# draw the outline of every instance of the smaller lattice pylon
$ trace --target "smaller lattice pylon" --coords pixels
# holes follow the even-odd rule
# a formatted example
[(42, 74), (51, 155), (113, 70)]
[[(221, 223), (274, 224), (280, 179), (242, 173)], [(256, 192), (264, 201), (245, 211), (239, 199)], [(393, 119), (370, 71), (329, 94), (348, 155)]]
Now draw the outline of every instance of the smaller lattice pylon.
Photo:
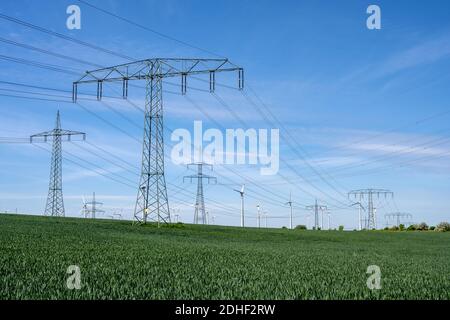
[(71, 141), (72, 137), (75, 136), (81, 135), (85, 141), (86, 133), (61, 129), (60, 114), (58, 110), (57, 115), (55, 129), (30, 136), (30, 143), (41, 140), (41, 141), (46, 142), (51, 138), (53, 140), (52, 151), (50, 177), (49, 188), (45, 211), (44, 215), (51, 216), (65, 216), (62, 188), (62, 143), (63, 139), (68, 139), (65, 141)]
[(205, 175), (203, 172), (203, 167), (207, 167), (213, 170), (213, 165), (201, 162), (194, 163), (188, 164), (188, 168), (193, 167), (197, 167), (197, 174), (185, 176), (183, 178), (183, 183), (185, 179), (189, 179), (192, 184), (192, 179), (197, 179), (197, 192), (195, 205), (194, 220), (194, 224), (205, 224), (207, 223), (204, 199), (203, 183), (203, 179), (206, 179), (209, 183), (212, 181), (217, 184), (217, 178), (209, 175)]

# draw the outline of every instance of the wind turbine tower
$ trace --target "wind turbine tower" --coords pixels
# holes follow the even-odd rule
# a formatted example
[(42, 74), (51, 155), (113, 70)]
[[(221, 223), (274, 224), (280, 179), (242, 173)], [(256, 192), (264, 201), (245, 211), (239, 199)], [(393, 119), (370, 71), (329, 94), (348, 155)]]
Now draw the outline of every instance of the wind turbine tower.
[(238, 192), (240, 194), (241, 198), (241, 227), (243, 227), (245, 226), (244, 215), (244, 191), (245, 185), (242, 185), (241, 189), (239, 190), (234, 189), (234, 191)]

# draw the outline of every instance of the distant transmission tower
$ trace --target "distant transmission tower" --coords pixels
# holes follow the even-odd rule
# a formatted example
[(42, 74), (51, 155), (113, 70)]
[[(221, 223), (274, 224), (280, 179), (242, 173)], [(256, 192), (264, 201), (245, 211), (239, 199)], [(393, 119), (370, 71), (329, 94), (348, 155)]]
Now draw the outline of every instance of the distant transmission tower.
[(306, 207), (307, 210), (313, 210), (315, 219), (314, 224), (315, 230), (318, 230), (319, 226), (319, 211), (321, 211), (322, 213), (322, 226), (323, 228), (323, 211), (326, 210), (327, 210), (327, 206), (321, 205), (318, 204), (317, 199), (316, 199), (314, 205), (311, 205)]
[(353, 190), (348, 193), (348, 197), (353, 196), (355, 198), (359, 197), (359, 203), (367, 195), (367, 219), (365, 219), (365, 229), (377, 229), (376, 213), (376, 209), (373, 204), (373, 196), (376, 195), (378, 199), (382, 194), (386, 198), (391, 195), (392, 199), (394, 195), (392, 191), (384, 189), (362, 189), (360, 190)]
[(289, 201), (285, 204), (289, 205), (290, 209), (290, 229), (293, 229), (293, 210), (292, 206), (293, 202), (292, 201), (292, 196), (290, 191)]
[(203, 167), (208, 167), (212, 170), (213, 166), (202, 162), (197, 162), (199, 163), (194, 163), (188, 164), (188, 168), (194, 165), (197, 169), (197, 174), (186, 176), (183, 177), (183, 183), (185, 179), (189, 179), (191, 183), (193, 179), (197, 179), (197, 191), (195, 207), (194, 218), (194, 224), (207, 224), (206, 214), (204, 200), (203, 183), (203, 179), (207, 179), (208, 183), (212, 180), (216, 183), (218, 178), (211, 176), (203, 174)]
[(102, 202), (98, 202), (96, 201), (95, 192), (93, 192), (93, 194), (92, 201), (88, 202), (85, 203), (86, 217), (90, 215), (91, 218), (94, 219), (96, 218), (96, 213), (104, 213), (105, 211), (99, 208), (99, 207), (104, 204)]
[(67, 141), (71, 141), (71, 137), (74, 136), (81, 135), (85, 141), (85, 133), (74, 131), (65, 130), (61, 129), (60, 114), (58, 110), (55, 129), (30, 136), (30, 143), (41, 138), (46, 142), (47, 142), (50, 136), (53, 140), (49, 188), (45, 211), (45, 216), (57, 216), (64, 217), (65, 215), (62, 187), (62, 141), (65, 136)]
[[(385, 219), (396, 219), (396, 226), (399, 227), (401, 223), (401, 219), (408, 219), (412, 219), (412, 215), (408, 213), (398, 212), (395, 212), (391, 213), (385, 214)], [(411, 220), (407, 220), (409, 221)]]
[(103, 93), (103, 82), (122, 82), (122, 95), (125, 100), (128, 96), (128, 81), (133, 80), (144, 80), (146, 84), (146, 91), (141, 176), (134, 213), (135, 221), (146, 223), (149, 218), (155, 221), (170, 222), (170, 215), (164, 171), (163, 110), (163, 79), (181, 77), (181, 93), (186, 95), (187, 87), (187, 78), (191, 75), (209, 74), (209, 92), (215, 92), (215, 74), (219, 72), (238, 72), (238, 88), (243, 90), (244, 82), (244, 74), (243, 69), (232, 64), (226, 59), (199, 59), (156, 58), (147, 59), (86, 72), (82, 78), (74, 82), (72, 96), (73, 102), (77, 101), (78, 84), (89, 83), (95, 83), (97, 87), (97, 99), (101, 100)]

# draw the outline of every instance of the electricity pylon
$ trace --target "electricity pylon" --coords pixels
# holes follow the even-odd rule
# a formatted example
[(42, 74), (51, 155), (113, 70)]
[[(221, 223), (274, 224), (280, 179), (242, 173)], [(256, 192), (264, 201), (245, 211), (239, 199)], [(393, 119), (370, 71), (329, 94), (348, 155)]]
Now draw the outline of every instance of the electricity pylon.
[(241, 189), (240, 190), (234, 189), (234, 191), (238, 192), (240, 194), (241, 200), (241, 227), (243, 227), (245, 226), (244, 206), (244, 191), (245, 185), (242, 185)]
[(206, 216), (204, 200), (203, 183), (203, 179), (207, 179), (208, 183), (211, 181), (217, 182), (217, 178), (212, 176), (206, 175), (203, 172), (203, 167), (208, 167), (212, 170), (213, 166), (209, 164), (203, 162), (194, 163), (188, 164), (188, 168), (192, 166), (197, 167), (197, 174), (182, 177), (184, 183), (185, 179), (190, 179), (191, 184), (193, 179), (197, 179), (197, 191), (195, 207), (194, 218), (194, 224), (207, 224)]
[(286, 204), (290, 206), (290, 229), (293, 229), (293, 211), (292, 204), (291, 191), (290, 194), (289, 200)]
[(309, 210), (314, 210), (315, 223), (314, 221), (315, 230), (318, 230), (319, 226), (319, 210), (322, 211), (322, 228), (323, 226), (323, 211), (326, 210), (327, 210), (327, 206), (321, 205), (318, 204), (317, 199), (316, 199), (314, 205), (307, 206), (306, 209)]
[(186, 94), (188, 76), (194, 75), (209, 74), (209, 92), (215, 92), (215, 73), (224, 72), (238, 71), (238, 88), (243, 90), (244, 82), (244, 73), (243, 69), (232, 64), (226, 59), (202, 59), (152, 58), (86, 72), (84, 76), (73, 83), (72, 99), (76, 104), (78, 84), (97, 83), (97, 99), (101, 101), (103, 94), (103, 82), (122, 82), (122, 95), (125, 100), (128, 96), (128, 82), (135, 80), (144, 80), (146, 84), (146, 91), (144, 124), (143, 147), (140, 181), (134, 213), (135, 221), (145, 223), (149, 219), (166, 223), (170, 222), (170, 213), (164, 172), (163, 105), (163, 79), (181, 77), (181, 94)]
[(369, 188), (369, 189), (354, 190), (349, 192), (348, 195), (349, 199), (352, 194), (355, 198), (359, 196), (360, 203), (364, 196), (367, 196), (367, 218), (365, 221), (365, 229), (377, 229), (376, 214), (376, 210), (373, 204), (373, 196), (376, 195), (378, 199), (383, 194), (386, 199), (388, 195), (393, 198), (394, 195), (392, 191), (384, 189), (373, 189)]
[(176, 214), (174, 214), (175, 219), (175, 223), (178, 223), (179, 221), (180, 213), (179, 215), (180, 211), (180, 208), (176, 207), (174, 208), (173, 209), (172, 207), (171, 212)]
[(90, 214), (91, 218), (94, 219), (96, 218), (96, 213), (103, 213), (106, 212), (98, 207), (104, 204), (101, 202), (96, 201), (95, 192), (93, 192), (93, 196), (92, 201), (88, 202), (85, 203), (86, 217)]
[(385, 214), (385, 219), (394, 219), (396, 218), (397, 225), (396, 225), (398, 228), (401, 223), (401, 219), (403, 218), (408, 219), (412, 219), (412, 215), (408, 213), (398, 212), (395, 212), (391, 213)]
[(58, 110), (56, 120), (56, 124), (53, 130), (40, 133), (30, 136), (30, 143), (41, 138), (46, 142), (47, 142), (50, 136), (53, 140), (50, 176), (48, 196), (44, 215), (49, 216), (57, 216), (64, 217), (65, 215), (62, 187), (62, 144), (63, 138), (67, 137), (67, 141), (71, 141), (71, 137), (74, 136), (81, 135), (85, 141), (85, 133), (76, 131), (72, 131), (61, 129), (60, 114)]

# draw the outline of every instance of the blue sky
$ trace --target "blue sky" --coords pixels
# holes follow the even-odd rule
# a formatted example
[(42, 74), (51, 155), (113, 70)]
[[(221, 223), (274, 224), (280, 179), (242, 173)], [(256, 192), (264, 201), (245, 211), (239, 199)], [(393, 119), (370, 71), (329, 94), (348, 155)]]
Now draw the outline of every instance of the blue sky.
[[(357, 210), (342, 207), (347, 201), (343, 195), (352, 189), (385, 188), (395, 192), (395, 201), (377, 200), (379, 226), (384, 225), (383, 215), (394, 210), (413, 213), (413, 221), (434, 224), (450, 218), (447, 199), (450, 189), (449, 97), (450, 65), (450, 10), (448, 1), (240, 1), (90, 1), (89, 2), (179, 40), (218, 54), (245, 68), (247, 88), (251, 87), (282, 123), (280, 152), (282, 176), (261, 177), (256, 166), (215, 166), (213, 174), (218, 175), (218, 184), (205, 187), (206, 205), (218, 224), (239, 225), (239, 195), (233, 190), (249, 176), (253, 183), (247, 182), (246, 210), (249, 224), (255, 225), (256, 205), (260, 204), (269, 215), (268, 224), (277, 227), (288, 224), (288, 209), (282, 205), (292, 192), (295, 204), (295, 224), (305, 224), (307, 212), (303, 205), (313, 203), (315, 197), (330, 207), (333, 228), (342, 223), (349, 229), (357, 226)], [(125, 218), (131, 218), (136, 192), (133, 188), (108, 179), (99, 174), (125, 177), (128, 184), (137, 184), (136, 166), (140, 165), (142, 114), (129, 104), (117, 99), (103, 99), (107, 105), (92, 101), (80, 102), (87, 108), (121, 129), (115, 128), (75, 105), (68, 103), (11, 97), (15, 96), (66, 100), (70, 93), (49, 91), (9, 85), (4, 81), (68, 90), (80, 74), (95, 67), (59, 58), (0, 42), (0, 55), (52, 64), (76, 73), (61, 73), (0, 59), (0, 137), (24, 137), (53, 128), (57, 109), (61, 111), (63, 128), (87, 132), (87, 141), (120, 157), (123, 161), (112, 159), (114, 164), (86, 151), (92, 146), (76, 142), (63, 145), (67, 157), (79, 156), (86, 169), (64, 161), (63, 186), (67, 215), (79, 216), (82, 195), (88, 197), (94, 190), (109, 214), (121, 208)], [(132, 26), (74, 0), (70, 1), (2, 1), (0, 13), (139, 59), (155, 57), (212, 57), (207, 53)], [(50, 154), (30, 144), (0, 144), (0, 210), (39, 214), (43, 212), (48, 185)], [(170, 80), (164, 93), (165, 123), (169, 129), (184, 128), (192, 130), (194, 120), (202, 120), (206, 129), (218, 127), (193, 105), (192, 101), (225, 128), (263, 128), (273, 128), (237, 90), (221, 87), (215, 92), (239, 115), (240, 122), (209, 94), (192, 90), (188, 92), (189, 100), (179, 95), (179, 80)], [(0, 18), (1, 38), (107, 66), (127, 62), (123, 59), (87, 48)], [(193, 208), (185, 204), (194, 202), (196, 187), (182, 182), (182, 175), (193, 174), (181, 166), (175, 166), (167, 159), (166, 170), (171, 205), (186, 223), (193, 220)], [(380, 5), (382, 15), (382, 30), (366, 29), (366, 8), (371, 4)], [(72, 4), (81, 6), (82, 30), (68, 30), (66, 8)], [(308, 163), (299, 158), (286, 141), (286, 130), (294, 137)], [(133, 88), (129, 100), (143, 106), (143, 89)], [(218, 81), (231, 85), (237, 84), (232, 76), (219, 76)], [(208, 85), (191, 79), (190, 85), (199, 88)], [(108, 95), (117, 95), (118, 87), (105, 89)], [(180, 194), (174, 185), (184, 188), (187, 194)], [(167, 132), (165, 142), (173, 145)]]

